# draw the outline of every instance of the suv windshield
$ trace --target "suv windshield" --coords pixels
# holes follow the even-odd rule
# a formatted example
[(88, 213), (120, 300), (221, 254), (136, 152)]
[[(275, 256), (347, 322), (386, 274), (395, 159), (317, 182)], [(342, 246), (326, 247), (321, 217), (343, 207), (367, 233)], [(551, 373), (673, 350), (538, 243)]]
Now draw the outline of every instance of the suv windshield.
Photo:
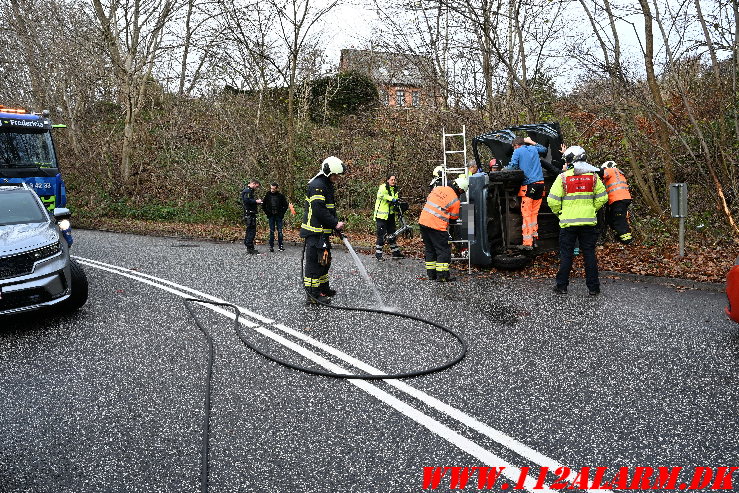
[(53, 168), (57, 168), (56, 158), (49, 131), (41, 132), (23, 132), (15, 130), (11, 132), (0, 132), (0, 167), (32, 167)]
[(30, 223), (42, 223), (48, 221), (49, 216), (40, 206), (33, 192), (22, 190), (24, 191), (13, 191), (4, 193), (0, 193), (0, 226)]

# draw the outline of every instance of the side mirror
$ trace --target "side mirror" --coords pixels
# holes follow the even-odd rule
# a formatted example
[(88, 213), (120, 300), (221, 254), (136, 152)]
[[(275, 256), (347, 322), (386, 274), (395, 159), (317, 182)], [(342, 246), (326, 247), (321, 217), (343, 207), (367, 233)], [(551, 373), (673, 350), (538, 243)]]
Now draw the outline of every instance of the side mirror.
[(69, 209), (67, 208), (55, 208), (53, 212), (54, 217), (58, 220), (67, 219), (71, 218), (71, 213)]

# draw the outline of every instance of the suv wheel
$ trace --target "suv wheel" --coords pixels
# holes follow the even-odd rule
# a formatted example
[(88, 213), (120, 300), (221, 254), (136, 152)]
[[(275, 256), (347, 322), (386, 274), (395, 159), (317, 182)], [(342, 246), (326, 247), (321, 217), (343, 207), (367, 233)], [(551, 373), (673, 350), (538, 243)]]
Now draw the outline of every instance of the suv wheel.
[(63, 310), (70, 312), (76, 311), (86, 303), (88, 296), (88, 281), (85, 273), (81, 265), (74, 260), (70, 258), (71, 282), (71, 295), (64, 303)]
[(512, 254), (499, 254), (492, 257), (492, 266), (501, 270), (516, 270), (521, 269), (527, 266), (531, 259), (527, 256), (521, 253), (516, 253)]

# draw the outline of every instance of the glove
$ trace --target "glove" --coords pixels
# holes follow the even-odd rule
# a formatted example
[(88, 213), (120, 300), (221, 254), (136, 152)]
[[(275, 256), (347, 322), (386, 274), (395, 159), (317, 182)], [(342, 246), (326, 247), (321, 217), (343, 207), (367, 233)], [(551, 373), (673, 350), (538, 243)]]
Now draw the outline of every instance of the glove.
[(396, 198), (394, 198), (390, 201), (392, 205), (397, 205), (398, 201), (398, 199)]

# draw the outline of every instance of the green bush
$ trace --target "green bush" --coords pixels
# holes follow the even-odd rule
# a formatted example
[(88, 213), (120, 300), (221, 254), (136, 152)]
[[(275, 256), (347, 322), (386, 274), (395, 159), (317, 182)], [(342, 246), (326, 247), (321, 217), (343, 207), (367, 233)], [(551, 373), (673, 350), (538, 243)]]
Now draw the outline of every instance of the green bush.
[(309, 105), (311, 119), (318, 123), (336, 125), (342, 117), (349, 115), (355, 115), (369, 109), (378, 104), (379, 98), (377, 89), (373, 81), (365, 75), (355, 72), (343, 72), (336, 75), (328, 76), (313, 81), (310, 88)]

